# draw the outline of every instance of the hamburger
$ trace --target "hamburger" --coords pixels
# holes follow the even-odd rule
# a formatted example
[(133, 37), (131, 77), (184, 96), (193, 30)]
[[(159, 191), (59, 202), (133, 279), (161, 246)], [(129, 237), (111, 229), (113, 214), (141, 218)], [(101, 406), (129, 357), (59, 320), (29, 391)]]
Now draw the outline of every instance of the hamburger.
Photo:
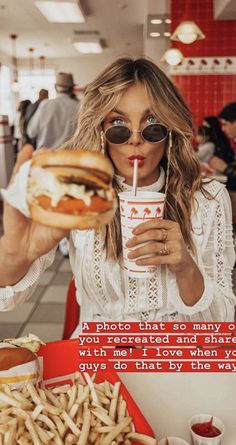
[[(4, 342), (0, 343), (0, 371), (5, 371), (10, 369), (11, 368), (31, 362), (37, 359), (37, 356), (32, 351), (27, 348), (23, 347), (17, 347)], [(1, 376), (0, 378), (0, 384), (1, 382)]]
[(101, 226), (110, 223), (116, 210), (117, 205), (115, 192), (111, 185), (112, 178), (114, 173), (112, 165), (108, 158), (97, 152), (58, 149), (56, 150), (41, 150), (33, 156), (28, 183), (27, 199), (32, 219), (42, 224), (53, 227), (64, 229), (97, 229)]
[(41, 342), (39, 338), (29, 333), (29, 336), (16, 339), (6, 339), (0, 342), (0, 385), (9, 385), (13, 388), (24, 386), (28, 382), (36, 383), (40, 380), (41, 376), (40, 364), (38, 360), (37, 352), (43, 342)]

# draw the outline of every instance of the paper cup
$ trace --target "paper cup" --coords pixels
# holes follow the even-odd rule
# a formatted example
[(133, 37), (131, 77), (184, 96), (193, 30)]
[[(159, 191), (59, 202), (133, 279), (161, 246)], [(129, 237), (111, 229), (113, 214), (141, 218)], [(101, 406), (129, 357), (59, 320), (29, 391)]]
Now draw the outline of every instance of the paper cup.
[(168, 444), (171, 445), (191, 445), (183, 439), (179, 437), (169, 437), (169, 436), (162, 439), (158, 442), (158, 445), (166, 445), (168, 439)]
[[(189, 421), (189, 428), (191, 433), (192, 445), (222, 445), (222, 438), (225, 430), (223, 422), (218, 418), (209, 414), (197, 414), (199, 415), (194, 415)], [(221, 432), (221, 434), (216, 437), (204, 437), (197, 434), (192, 430), (192, 425), (199, 423), (208, 422), (211, 418), (212, 416), (213, 418), (213, 425), (218, 428)]]
[(136, 278), (148, 278), (153, 276), (156, 271), (156, 266), (138, 266), (134, 260), (128, 258), (128, 254), (130, 249), (126, 247), (127, 241), (134, 236), (132, 231), (135, 227), (144, 222), (153, 219), (162, 219), (163, 217), (165, 196), (163, 193), (151, 192), (138, 192), (135, 197), (132, 192), (123, 192), (119, 194), (120, 211), (121, 219), (122, 240), (124, 267), (128, 275), (128, 276)]

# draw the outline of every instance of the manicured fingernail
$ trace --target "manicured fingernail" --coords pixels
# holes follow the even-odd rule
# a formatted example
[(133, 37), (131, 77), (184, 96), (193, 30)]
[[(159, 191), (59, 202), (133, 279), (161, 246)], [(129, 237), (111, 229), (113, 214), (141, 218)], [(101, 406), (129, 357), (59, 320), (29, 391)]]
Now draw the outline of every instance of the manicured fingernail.
[(130, 247), (132, 244), (132, 239), (134, 238), (130, 238), (125, 245), (127, 246), (125, 247)]

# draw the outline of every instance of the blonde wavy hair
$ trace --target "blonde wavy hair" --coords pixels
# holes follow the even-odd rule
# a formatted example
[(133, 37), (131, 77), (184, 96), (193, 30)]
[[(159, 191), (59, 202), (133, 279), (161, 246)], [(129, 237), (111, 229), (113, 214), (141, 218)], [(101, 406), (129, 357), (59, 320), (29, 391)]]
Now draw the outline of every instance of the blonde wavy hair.
[[(204, 191), (202, 184), (200, 164), (192, 148), (191, 142), (192, 134), (192, 124), (191, 113), (178, 90), (169, 79), (152, 61), (142, 58), (134, 60), (130, 58), (121, 58), (110, 65), (92, 82), (86, 87), (85, 94), (80, 109), (77, 129), (72, 139), (65, 144), (65, 148), (74, 149), (79, 148), (84, 150), (97, 151), (102, 150), (101, 133), (103, 122), (111, 110), (115, 107), (123, 92), (136, 82), (140, 82), (145, 86), (150, 102), (150, 106), (154, 113), (158, 117), (158, 121), (164, 124), (172, 132), (172, 146), (170, 150), (166, 146), (166, 152), (161, 162), (166, 173), (169, 169), (169, 178), (167, 190), (167, 198), (165, 208), (165, 218), (179, 223), (185, 241), (188, 247), (193, 251), (195, 250), (191, 232), (191, 210), (193, 206), (195, 192), (199, 190)], [(119, 211), (117, 211), (111, 225), (106, 228), (106, 236), (105, 247), (109, 256), (117, 258), (121, 252), (121, 244)], [(113, 187), (118, 188), (115, 182)]]

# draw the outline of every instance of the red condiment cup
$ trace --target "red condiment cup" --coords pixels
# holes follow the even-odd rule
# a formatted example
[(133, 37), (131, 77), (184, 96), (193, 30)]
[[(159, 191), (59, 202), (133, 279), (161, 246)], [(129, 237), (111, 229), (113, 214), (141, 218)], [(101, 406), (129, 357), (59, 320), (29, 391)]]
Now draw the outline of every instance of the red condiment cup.
[[(190, 418), (189, 423), (189, 427), (191, 434), (191, 444), (194, 445), (223, 445), (222, 443), (222, 439), (224, 432), (225, 428), (223, 422), (217, 417), (213, 416), (210, 414), (198, 414)], [(196, 424), (209, 422), (212, 417), (212, 425), (219, 429), (221, 433), (217, 436), (213, 437), (205, 437), (202, 435), (198, 434), (192, 430), (192, 426)]]

